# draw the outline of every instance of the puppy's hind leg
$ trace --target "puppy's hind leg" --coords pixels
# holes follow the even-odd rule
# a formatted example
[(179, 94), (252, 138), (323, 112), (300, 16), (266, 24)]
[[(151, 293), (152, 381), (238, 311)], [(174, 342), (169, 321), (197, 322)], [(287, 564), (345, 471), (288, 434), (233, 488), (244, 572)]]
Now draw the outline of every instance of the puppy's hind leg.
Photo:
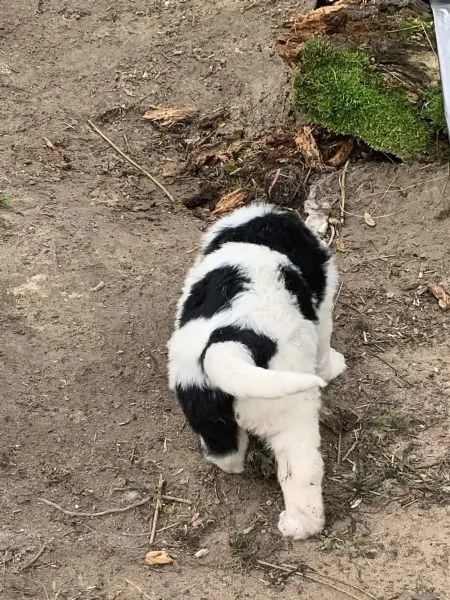
[(277, 435), (270, 440), (277, 461), (279, 482), (284, 496), (285, 510), (280, 514), (278, 528), (284, 536), (296, 539), (303, 539), (319, 533), (324, 525), (324, 512), (322, 494), (323, 463), (319, 448), (318, 416), (314, 416), (312, 423), (309, 414), (305, 419), (308, 423), (301, 424)]

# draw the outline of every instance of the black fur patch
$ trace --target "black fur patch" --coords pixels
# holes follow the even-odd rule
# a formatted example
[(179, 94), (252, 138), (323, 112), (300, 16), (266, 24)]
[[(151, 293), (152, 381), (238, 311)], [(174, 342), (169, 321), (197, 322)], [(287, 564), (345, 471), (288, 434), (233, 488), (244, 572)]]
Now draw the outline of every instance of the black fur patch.
[(311, 295), (305, 282), (301, 274), (296, 270), (287, 266), (280, 266), (280, 273), (285, 287), (295, 299), (298, 307), (305, 319), (313, 321), (317, 321), (317, 314), (311, 299)]
[(286, 256), (301, 272), (310, 294), (314, 296), (318, 303), (322, 301), (326, 284), (326, 277), (325, 266), (329, 256), (328, 251), (324, 248), (296, 214), (290, 211), (270, 213), (255, 218), (239, 226), (222, 229), (206, 248), (204, 254), (212, 253), (226, 243), (231, 242), (251, 243), (265, 246)]
[(213, 455), (225, 455), (238, 450), (238, 427), (234, 414), (234, 397), (216, 389), (205, 389), (194, 387), (184, 388), (177, 386), (176, 390), (178, 398), (184, 413), (192, 428), (197, 434), (201, 435), (207, 447), (209, 453)]
[[(191, 386), (186, 389), (177, 385), (176, 392), (184, 413), (194, 431), (202, 436), (209, 453), (216, 456), (225, 455), (238, 450), (238, 433), (239, 429), (234, 414), (234, 397), (214, 388), (202, 388)], [(202, 366), (207, 349), (213, 344), (228, 341), (233, 341), (241, 343), (248, 347), (257, 366), (267, 368), (271, 359), (277, 351), (277, 344), (265, 335), (259, 334), (249, 329), (243, 329), (233, 326), (226, 326), (216, 330), (212, 333), (200, 359)]]
[(207, 344), (201, 355), (200, 359), (202, 366), (206, 352), (212, 344), (231, 341), (240, 343), (246, 346), (250, 351), (256, 366), (267, 369), (270, 361), (277, 351), (277, 344), (270, 338), (262, 334), (257, 333), (250, 329), (245, 329), (234, 326), (227, 326), (219, 328), (212, 332)]
[(223, 266), (209, 272), (192, 286), (190, 293), (183, 306), (180, 318), (180, 327), (189, 321), (200, 317), (211, 318), (215, 314), (230, 307), (235, 296), (244, 291), (250, 280), (240, 273), (239, 267), (231, 266)]

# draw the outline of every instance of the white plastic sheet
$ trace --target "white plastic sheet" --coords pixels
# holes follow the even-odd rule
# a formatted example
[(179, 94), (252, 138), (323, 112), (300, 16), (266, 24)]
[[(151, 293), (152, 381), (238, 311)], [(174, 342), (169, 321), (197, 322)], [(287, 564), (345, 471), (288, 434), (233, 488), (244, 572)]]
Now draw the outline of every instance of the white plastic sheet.
[(431, 0), (430, 4), (433, 12), (440, 67), (442, 89), (443, 91), (445, 115), (447, 124), (447, 132), (450, 140), (450, 0)]

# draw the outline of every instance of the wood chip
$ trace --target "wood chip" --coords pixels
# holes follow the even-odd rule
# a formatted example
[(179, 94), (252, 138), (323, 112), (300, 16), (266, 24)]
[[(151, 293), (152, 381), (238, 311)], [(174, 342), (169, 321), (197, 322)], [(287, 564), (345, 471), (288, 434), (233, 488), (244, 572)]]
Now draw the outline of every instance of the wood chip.
[(312, 132), (313, 131), (312, 127), (304, 126), (295, 137), (295, 143), (305, 162), (306, 166), (316, 171), (322, 171), (326, 170), (326, 166), (319, 148)]
[(151, 551), (146, 554), (144, 561), (148, 566), (159, 566), (164, 565), (171, 564), (175, 561), (173, 559), (166, 551), (162, 550), (163, 551)]
[(48, 138), (44, 136), (43, 135), (43, 140), (44, 140), (47, 147), (52, 150), (56, 150), (57, 149), (53, 142)]
[(376, 225), (376, 223), (373, 217), (367, 212), (365, 212), (363, 218), (364, 218), (364, 222), (371, 227), (375, 227)]
[(247, 191), (241, 187), (236, 190), (229, 192), (220, 198), (216, 204), (213, 211), (211, 212), (211, 216), (214, 217), (220, 216), (246, 204), (249, 200), (249, 196)]
[(191, 119), (196, 115), (198, 111), (194, 109), (184, 108), (154, 107), (144, 113), (143, 118), (155, 122), (157, 122), (164, 126), (170, 126), (176, 123), (185, 122)]
[(443, 310), (448, 310), (450, 307), (450, 294), (446, 291), (442, 285), (432, 284), (428, 284), (427, 288), (430, 293), (438, 300), (439, 307)]
[(354, 141), (351, 139), (344, 141), (336, 152), (327, 162), (327, 164), (335, 168), (338, 168), (345, 164), (351, 153), (353, 149), (354, 145)]

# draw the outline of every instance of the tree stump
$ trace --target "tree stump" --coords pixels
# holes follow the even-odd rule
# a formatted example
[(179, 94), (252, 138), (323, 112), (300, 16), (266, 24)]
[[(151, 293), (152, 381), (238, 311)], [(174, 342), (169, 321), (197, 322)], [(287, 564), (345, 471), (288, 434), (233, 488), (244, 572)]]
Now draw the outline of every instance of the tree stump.
[(295, 105), (303, 119), (310, 123), (319, 125), (336, 134), (350, 135), (362, 140), (372, 148), (395, 156), (403, 160), (437, 158), (447, 155), (448, 147), (444, 140), (445, 119), (440, 85), (439, 68), (432, 15), (426, 3), (419, 0), (341, 0), (333, 4), (299, 15), (286, 24), (276, 43), (278, 53), (295, 71), (293, 98)]

